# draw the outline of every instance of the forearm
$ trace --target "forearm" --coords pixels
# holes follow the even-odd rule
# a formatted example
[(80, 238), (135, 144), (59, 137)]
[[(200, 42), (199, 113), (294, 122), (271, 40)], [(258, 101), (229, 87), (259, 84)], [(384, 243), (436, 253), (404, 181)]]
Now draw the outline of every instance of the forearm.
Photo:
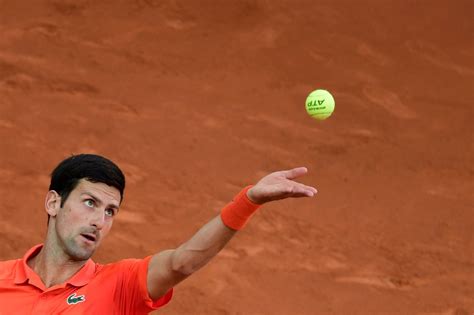
[(311, 197), (317, 192), (315, 188), (298, 183), (291, 180), (306, 173), (307, 168), (301, 167), (285, 171), (274, 172), (264, 177), (254, 186), (248, 186), (235, 196), (232, 201), (223, 208), (220, 214), (205, 225), (189, 240), (176, 249), (163, 251), (153, 256), (149, 264), (147, 279), (148, 292), (151, 298), (157, 298), (163, 295), (171, 288), (205, 265), (227, 244), (237, 231), (243, 228), (261, 204), (271, 201), (291, 197)]
[(190, 275), (205, 265), (227, 244), (237, 231), (234, 230), (228, 227), (223, 223), (220, 214), (202, 227), (193, 237), (176, 249), (173, 253), (171, 261), (172, 269), (186, 275)]

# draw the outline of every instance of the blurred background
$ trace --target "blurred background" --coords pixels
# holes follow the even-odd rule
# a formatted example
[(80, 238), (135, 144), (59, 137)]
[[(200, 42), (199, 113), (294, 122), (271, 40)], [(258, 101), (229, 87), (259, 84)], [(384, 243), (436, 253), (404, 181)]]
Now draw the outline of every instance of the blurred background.
[[(474, 313), (473, 82), (473, 1), (360, 0), (314, 1), (257, 0), (199, 1), (147, 0), (96, 1), (88, 0), (0, 0), (0, 260), (17, 259), (45, 237), (47, 217), (43, 203), (49, 184), (49, 173), (62, 159), (77, 153), (97, 153), (112, 159), (125, 171), (128, 180), (123, 207), (107, 240), (93, 259), (102, 264), (130, 257), (139, 258), (178, 246), (215, 215), (241, 188), (274, 171), (300, 166), (307, 166), (310, 173), (300, 180), (319, 189), (316, 198), (280, 201), (265, 205), (249, 224), (209, 265), (175, 288), (174, 299), (158, 314), (381, 314), (466, 315)], [(307, 94), (318, 88), (328, 89), (337, 100), (334, 115), (322, 122), (309, 118), (303, 105)]]

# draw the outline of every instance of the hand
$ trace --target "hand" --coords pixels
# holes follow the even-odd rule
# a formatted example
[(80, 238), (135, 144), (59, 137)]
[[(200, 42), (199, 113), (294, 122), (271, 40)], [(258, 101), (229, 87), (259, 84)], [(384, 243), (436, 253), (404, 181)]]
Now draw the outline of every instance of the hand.
[(247, 197), (253, 202), (257, 204), (262, 204), (270, 201), (288, 198), (299, 197), (313, 197), (318, 191), (313, 187), (309, 186), (293, 181), (293, 179), (297, 178), (307, 173), (307, 169), (304, 167), (298, 167), (290, 170), (280, 171), (269, 174), (260, 180), (257, 184), (247, 191)]

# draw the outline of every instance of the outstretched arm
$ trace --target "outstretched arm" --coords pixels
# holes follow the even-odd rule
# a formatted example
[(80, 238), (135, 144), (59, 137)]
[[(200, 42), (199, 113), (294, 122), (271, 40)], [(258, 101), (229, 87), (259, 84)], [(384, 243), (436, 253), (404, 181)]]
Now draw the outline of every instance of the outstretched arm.
[[(205, 265), (224, 247), (235, 234), (238, 231), (229, 227), (223, 222), (221, 215), (219, 215), (206, 224), (190, 239), (176, 249), (163, 251), (153, 256), (149, 265), (147, 279), (147, 285), (149, 294), (152, 299), (156, 299), (164, 295), (167, 291)], [(297, 178), (307, 173), (307, 169), (303, 167), (298, 167), (290, 170), (275, 172), (268, 175), (263, 178), (254, 186), (247, 190), (245, 197), (252, 203), (259, 205), (270, 201), (294, 197), (313, 197), (317, 192), (315, 188), (293, 181)]]

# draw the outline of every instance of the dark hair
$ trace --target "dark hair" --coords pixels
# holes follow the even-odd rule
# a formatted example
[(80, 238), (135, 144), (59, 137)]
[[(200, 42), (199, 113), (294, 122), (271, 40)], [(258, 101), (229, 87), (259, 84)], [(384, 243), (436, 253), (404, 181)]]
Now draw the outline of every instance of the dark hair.
[(62, 207), (70, 194), (76, 187), (81, 179), (84, 179), (96, 183), (103, 183), (116, 188), (119, 190), (122, 202), (125, 185), (125, 176), (117, 165), (108, 159), (99, 155), (89, 154), (81, 154), (77, 155), (74, 155), (62, 161), (53, 171), (51, 175), (51, 181), (49, 189), (57, 192), (61, 197), (61, 207)]

